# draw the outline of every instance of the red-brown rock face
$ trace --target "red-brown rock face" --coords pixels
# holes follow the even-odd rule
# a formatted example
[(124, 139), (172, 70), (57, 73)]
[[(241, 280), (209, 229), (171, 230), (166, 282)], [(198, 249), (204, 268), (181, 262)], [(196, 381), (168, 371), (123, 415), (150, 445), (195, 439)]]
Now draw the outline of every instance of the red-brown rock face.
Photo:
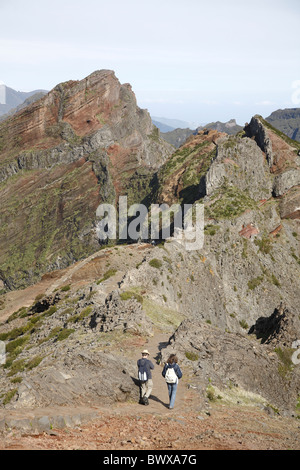
[[(97, 206), (102, 202), (116, 203), (119, 195), (131, 192), (131, 200), (134, 196), (131, 178), (139, 179), (137, 172), (142, 170), (146, 175), (159, 167), (172, 151), (172, 147), (161, 139), (147, 111), (138, 108), (134, 94), (129, 84), (122, 85), (111, 70), (96, 71), (84, 80), (66, 82), (58, 85), (43, 98), (20, 111), (0, 124), (0, 194), (1, 202), (0, 215), (3, 222), (0, 229), (0, 276), (10, 287), (21, 286), (38, 278), (40, 274), (49, 269), (65, 266), (72, 261), (84, 256), (99, 248), (94, 232)], [(147, 178), (143, 190), (147, 193)], [(135, 202), (140, 202), (138, 194)]]

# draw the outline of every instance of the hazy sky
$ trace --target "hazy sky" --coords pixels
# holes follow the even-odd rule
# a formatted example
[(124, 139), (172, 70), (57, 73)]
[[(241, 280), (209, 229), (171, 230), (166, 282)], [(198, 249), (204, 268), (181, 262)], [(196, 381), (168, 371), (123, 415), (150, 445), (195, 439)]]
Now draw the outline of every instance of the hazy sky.
[(51, 90), (57, 83), (72, 79), (82, 79), (97, 69), (113, 69), (122, 83), (131, 83), (140, 107), (148, 109), (152, 115), (180, 119), (198, 124), (218, 120), (224, 121), (234, 117), (242, 125), (257, 113), (267, 116), (275, 109), (300, 106), (300, 31), (300, 0), (216, 0), (212, 2), (199, 0), (79, 0), (0, 0), (0, 80), (15, 89), (29, 91), (40, 88)]

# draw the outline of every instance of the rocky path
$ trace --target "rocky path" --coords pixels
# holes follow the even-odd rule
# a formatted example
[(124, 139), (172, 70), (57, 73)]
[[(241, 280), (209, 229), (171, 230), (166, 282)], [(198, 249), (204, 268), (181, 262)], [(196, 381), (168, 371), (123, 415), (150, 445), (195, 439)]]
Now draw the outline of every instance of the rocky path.
[[(67, 427), (71, 427), (75, 425), (95, 418), (108, 411), (98, 406), (92, 407), (84, 406), (54, 407), (34, 409), (0, 409), (0, 430), (5, 428), (4, 423), (8, 424), (17, 429), (29, 431), (32, 427), (34, 421), (37, 431), (42, 431), (59, 424), (60, 426), (64, 420)], [(168, 407), (169, 401), (166, 383), (161, 374), (163, 366), (158, 361), (160, 350), (168, 344), (169, 335), (157, 332), (144, 346), (132, 352), (132, 356), (136, 362), (141, 356), (141, 350), (147, 348), (150, 353), (150, 359), (155, 366), (152, 374), (153, 376), (154, 387), (149, 402), (149, 406), (144, 406), (138, 403), (128, 402), (114, 405), (109, 409), (113, 413), (121, 414), (125, 413), (136, 414), (142, 413), (153, 414), (169, 414), (173, 412)], [(184, 377), (180, 382), (178, 387), (176, 399), (176, 411), (182, 410), (185, 397), (186, 385)]]
[[(157, 332), (141, 349), (145, 347), (150, 351), (150, 358), (155, 365), (153, 376), (154, 387), (148, 406), (144, 406), (137, 403), (119, 403), (109, 408), (93, 407), (58, 407), (49, 409), (10, 411), (9, 419), (14, 426), (10, 431), (7, 427), (0, 440), (0, 450), (214, 450), (233, 449), (237, 450), (282, 449), (300, 449), (299, 432), (299, 423), (294, 419), (269, 416), (265, 411), (255, 408), (219, 405), (203, 406), (194, 390), (187, 387), (187, 371), (183, 370), (184, 375), (179, 384), (174, 409), (169, 411), (167, 387), (161, 374), (162, 365), (156, 363), (160, 351), (168, 342), (168, 335)], [(40, 423), (36, 433), (29, 432), (28, 423)], [(140, 358), (142, 351), (136, 350), (131, 353), (136, 360)], [(0, 416), (0, 428), (4, 418), (2, 409)]]
[[(173, 411), (168, 409), (169, 401), (167, 386), (165, 380), (162, 375), (163, 364), (159, 363), (160, 351), (168, 345), (169, 335), (164, 334), (157, 332), (145, 345), (150, 354), (149, 358), (155, 366), (152, 372), (153, 382), (153, 390), (149, 402), (149, 406), (146, 407), (142, 406), (143, 412), (165, 414), (170, 415)], [(185, 376), (179, 382), (177, 390), (175, 407), (178, 412), (182, 409), (185, 397), (186, 383)], [(131, 405), (132, 410), (135, 410), (141, 412), (141, 405)], [(136, 362), (141, 356), (141, 351), (136, 351), (135, 356)]]

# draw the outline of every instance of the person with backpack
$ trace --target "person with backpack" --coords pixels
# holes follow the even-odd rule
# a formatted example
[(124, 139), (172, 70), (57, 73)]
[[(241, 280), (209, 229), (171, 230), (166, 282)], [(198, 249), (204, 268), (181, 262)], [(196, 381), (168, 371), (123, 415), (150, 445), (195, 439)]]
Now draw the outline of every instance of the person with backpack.
[(169, 404), (169, 410), (174, 408), (177, 389), (179, 379), (182, 377), (182, 372), (178, 364), (177, 365), (178, 360), (176, 354), (171, 354), (167, 362), (164, 366), (162, 374), (166, 381), (168, 389), (170, 403)]
[(154, 367), (153, 363), (149, 359), (149, 353), (147, 349), (142, 352), (142, 358), (137, 361), (138, 371), (138, 376), (140, 383), (140, 404), (149, 405), (149, 398), (151, 394), (153, 386), (152, 375), (151, 371)]

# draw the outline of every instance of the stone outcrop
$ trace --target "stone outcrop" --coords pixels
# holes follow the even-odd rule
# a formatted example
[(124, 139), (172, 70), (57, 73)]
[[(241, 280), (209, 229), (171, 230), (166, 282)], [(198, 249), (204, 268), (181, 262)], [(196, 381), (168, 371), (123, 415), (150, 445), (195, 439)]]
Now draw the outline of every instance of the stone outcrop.
[(254, 334), (257, 338), (261, 340), (261, 343), (270, 344), (275, 347), (280, 347), (291, 348), (295, 342), (297, 342), (300, 338), (300, 320), (298, 315), (291, 311), (285, 306), (282, 304), (276, 308), (270, 317), (260, 317), (252, 327), (249, 332), (250, 334)]
[(245, 129), (246, 135), (250, 137), (250, 138), (254, 138), (257, 144), (260, 148), (265, 154), (268, 162), (269, 167), (272, 168), (274, 161), (274, 156), (273, 152), (272, 141), (265, 126), (262, 123), (258, 116), (254, 116), (251, 120), (249, 124), (246, 124)]
[(300, 219), (300, 186), (292, 188), (281, 200), (280, 203), (280, 213), (282, 218), (285, 219)]
[[(250, 125), (245, 128), (246, 133), (254, 139), (269, 158), (272, 163), (270, 170), (274, 174), (273, 187), (273, 195), (280, 199), (280, 212), (282, 218), (299, 219), (299, 194), (300, 178), (299, 143), (295, 142), (273, 127), (259, 116), (255, 116), (251, 121)], [(265, 140), (261, 139), (262, 133), (265, 137)]]
[(300, 186), (300, 168), (298, 169), (291, 169), (275, 177), (274, 186), (273, 191), (274, 189), (274, 194), (276, 197), (284, 195), (292, 188), (296, 186)]
[[(272, 192), (272, 182), (268, 174), (265, 158), (259, 147), (251, 139), (245, 138), (238, 137), (234, 138), (228, 138), (223, 141), (219, 141), (217, 147), (217, 153), (206, 175), (206, 195), (210, 196), (224, 184), (237, 187), (242, 191), (246, 191), (252, 199), (257, 201), (263, 199), (270, 199)], [(248, 181), (251, 174), (251, 182)]]
[[(62, 292), (37, 300), (31, 308), (20, 311), (6, 326), (1, 328), (1, 337), (6, 343), (6, 362), (0, 376), (0, 381), (5, 407), (11, 409), (62, 406), (105, 405), (130, 399), (138, 400), (138, 388), (136, 384), (136, 363), (125, 356), (117, 353), (110, 346), (110, 342), (116, 343), (118, 349), (125, 343), (142, 334), (151, 334), (152, 326), (136, 300), (122, 301), (117, 293), (112, 293), (106, 298), (103, 294), (101, 286), (95, 284), (72, 295)], [(14, 378), (17, 374), (21, 379), (16, 385), (13, 396), (6, 404), (5, 397), (10, 384), (9, 377)], [(14, 341), (20, 345), (16, 351)]]
[(90, 322), (91, 328), (95, 328), (96, 331), (105, 332), (119, 330), (123, 332), (132, 332), (138, 334), (144, 334), (148, 336), (153, 335), (153, 326), (146, 316), (141, 303), (134, 296), (134, 294), (126, 300), (122, 300), (119, 293), (117, 291), (113, 291), (105, 300), (105, 304), (97, 308)]
[(269, 404), (278, 409), (294, 413), (299, 394), (300, 380), (300, 372), (296, 367), (293, 371), (291, 366), (284, 369), (280, 357), (272, 350), (243, 336), (222, 332), (217, 328), (201, 322), (196, 323), (192, 320), (185, 320), (170, 339), (170, 344), (163, 352), (163, 360), (167, 360), (169, 354), (173, 353), (177, 355), (182, 368), (191, 366), (194, 376), (193, 382), (197, 387), (201, 394), (205, 395), (208, 384), (222, 390), (237, 387), (258, 395), (264, 399), (265, 404)]

